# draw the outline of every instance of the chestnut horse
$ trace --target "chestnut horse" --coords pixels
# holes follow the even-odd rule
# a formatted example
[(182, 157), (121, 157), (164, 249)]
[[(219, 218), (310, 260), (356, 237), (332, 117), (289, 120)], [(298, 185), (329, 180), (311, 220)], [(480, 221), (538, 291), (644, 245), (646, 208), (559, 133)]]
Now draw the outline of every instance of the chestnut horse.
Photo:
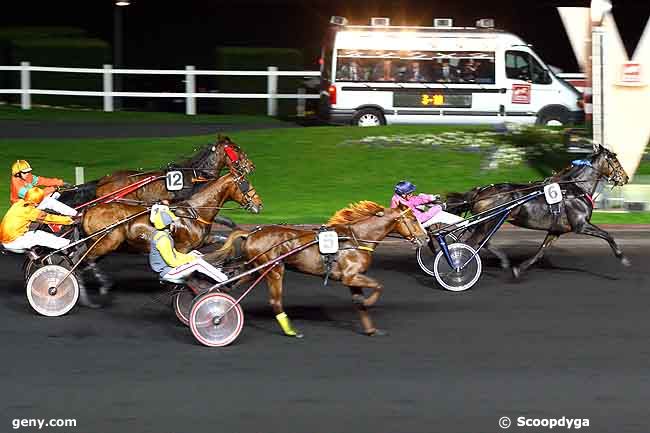
[[(207, 179), (214, 179), (219, 177), (223, 167), (238, 175), (244, 176), (254, 171), (255, 166), (242, 149), (227, 137), (219, 135), (216, 143), (207, 145), (188, 160), (168, 165), (168, 170), (181, 170), (184, 174), (184, 187), (179, 191), (167, 191), (164, 179), (157, 180), (141, 187), (129, 194), (125, 198), (151, 203), (163, 200), (174, 202), (188, 199), (200, 184)], [(63, 192), (60, 200), (71, 206), (78, 206), (95, 198), (100, 197), (150, 176), (165, 176), (165, 170), (142, 172), (131, 170), (122, 170), (79, 186), (71, 190)]]
[[(362, 201), (338, 211), (326, 224), (338, 233), (341, 239), (336, 261), (332, 264), (329, 278), (340, 281), (349, 288), (359, 314), (364, 333), (368, 335), (379, 335), (383, 334), (374, 325), (366, 309), (376, 303), (383, 289), (383, 285), (378, 281), (363, 274), (371, 265), (373, 252), (378, 242), (384, 239), (390, 232), (396, 232), (414, 243), (423, 243), (427, 236), (411, 211), (405, 207), (392, 209), (382, 207), (371, 201)], [(241, 238), (245, 239), (240, 246), (247, 264), (258, 266), (271, 261), (279, 256), (314, 240), (317, 234), (313, 231), (304, 230), (283, 226), (270, 226), (251, 232), (236, 230), (231, 234), (222, 248), (203, 257), (210, 262), (216, 263), (232, 256), (235, 249), (235, 241)], [(302, 335), (292, 327), (283, 309), (282, 296), (285, 265), (300, 272), (321, 276), (325, 275), (326, 271), (323, 258), (320, 253), (318, 243), (287, 257), (272, 268), (265, 277), (270, 297), (269, 301), (285, 334), (291, 336), (301, 337)], [(366, 299), (363, 294), (363, 288), (368, 288), (373, 291)]]
[[(234, 201), (252, 213), (259, 213), (262, 208), (262, 202), (255, 189), (246, 178), (229, 173), (218, 179), (210, 181), (189, 199), (170, 206), (179, 218), (173, 225), (173, 235), (176, 249), (182, 252), (187, 252), (201, 247), (209, 240), (212, 222), (220, 209), (229, 200)], [(87, 243), (91, 249), (87, 253), (84, 264), (86, 268), (92, 271), (95, 277), (102, 284), (101, 293), (106, 294), (110, 286), (110, 280), (97, 268), (96, 261), (126, 244), (130, 251), (145, 253), (149, 251), (151, 237), (155, 229), (151, 225), (146, 207), (115, 202), (108, 204), (101, 204), (88, 209), (82, 217), (82, 228), (86, 234), (91, 235), (112, 224), (143, 212), (143, 214), (114, 228), (104, 238), (99, 235)], [(83, 303), (92, 304), (82, 288)]]
[[(517, 184), (505, 183), (476, 188), (465, 193), (448, 193), (447, 204), (452, 206), (450, 211), (459, 214), (469, 211), (473, 214), (477, 214), (505, 203), (519, 198), (537, 189), (542, 189), (546, 183), (557, 182), (565, 192), (565, 196), (555, 216), (543, 196), (527, 202), (511, 211), (508, 221), (512, 224), (521, 227), (548, 232), (537, 253), (518, 266), (510, 267), (510, 262), (506, 254), (488, 242), (485, 247), (500, 259), (503, 268), (510, 268), (515, 278), (543, 257), (545, 250), (563, 234), (572, 232), (600, 238), (608, 242), (616, 257), (626, 266), (630, 263), (611, 235), (590, 222), (594, 203), (592, 198), (599, 183), (603, 180), (610, 181), (618, 186), (626, 184), (629, 178), (616, 156), (604, 147), (597, 145), (589, 160), (563, 170), (544, 182), (537, 182), (529, 184)], [(472, 245), (480, 243), (498, 221), (493, 221), (478, 226), (467, 242)]]

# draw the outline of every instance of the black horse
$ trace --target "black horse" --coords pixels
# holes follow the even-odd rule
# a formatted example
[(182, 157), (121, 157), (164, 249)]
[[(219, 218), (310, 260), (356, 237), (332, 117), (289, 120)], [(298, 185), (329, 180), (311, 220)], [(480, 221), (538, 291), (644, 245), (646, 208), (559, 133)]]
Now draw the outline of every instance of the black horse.
[[(569, 167), (544, 181), (527, 184), (518, 184), (504, 183), (475, 188), (465, 193), (448, 193), (447, 200), (449, 211), (458, 214), (469, 212), (476, 214), (526, 195), (551, 183), (559, 183), (563, 191), (564, 199), (554, 211), (547, 203), (543, 195), (512, 210), (508, 219), (511, 224), (525, 228), (546, 231), (547, 235), (537, 253), (519, 265), (511, 268), (509, 259), (503, 251), (487, 243), (486, 248), (500, 259), (502, 267), (511, 269), (515, 278), (543, 257), (544, 251), (561, 235), (570, 232), (597, 237), (606, 240), (621, 263), (627, 267), (630, 263), (610, 234), (590, 222), (594, 205), (593, 196), (599, 182), (604, 179), (618, 186), (625, 184), (630, 180), (614, 153), (597, 144), (591, 157), (582, 164)], [(498, 221), (478, 225), (466, 242), (471, 245), (479, 244)]]

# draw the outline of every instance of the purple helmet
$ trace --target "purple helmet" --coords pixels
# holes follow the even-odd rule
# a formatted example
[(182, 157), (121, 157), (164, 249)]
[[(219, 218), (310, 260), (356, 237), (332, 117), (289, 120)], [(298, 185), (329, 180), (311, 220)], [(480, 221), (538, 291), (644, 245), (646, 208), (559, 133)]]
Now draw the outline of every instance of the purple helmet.
[(412, 182), (406, 181), (399, 181), (395, 186), (394, 191), (399, 195), (403, 196), (407, 194), (413, 193), (416, 189), (416, 186), (411, 183)]

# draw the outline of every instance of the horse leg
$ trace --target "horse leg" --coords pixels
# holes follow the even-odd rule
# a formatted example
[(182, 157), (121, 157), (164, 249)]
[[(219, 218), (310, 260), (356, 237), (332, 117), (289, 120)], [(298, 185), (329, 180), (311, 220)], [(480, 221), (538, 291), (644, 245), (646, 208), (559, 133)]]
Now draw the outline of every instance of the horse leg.
[(502, 269), (507, 269), (511, 268), (511, 264), (507, 255), (500, 249), (492, 245), (491, 242), (487, 242), (485, 245), (486, 250), (496, 256), (500, 261)]
[(293, 327), (289, 318), (283, 309), (282, 298), (282, 284), (284, 271), (284, 267), (282, 265), (278, 265), (266, 275), (266, 280), (270, 297), (269, 302), (276, 316), (275, 316), (285, 335), (298, 338), (302, 338), (304, 335)]
[(542, 244), (534, 256), (531, 257), (519, 265), (512, 268), (513, 277), (517, 278), (526, 270), (540, 259), (543, 257), (546, 248), (548, 248), (559, 236), (551, 233), (547, 233), (546, 237)]
[(88, 269), (92, 271), (93, 275), (97, 280), (100, 284), (100, 295), (107, 295), (112, 286), (112, 283), (110, 279), (107, 275), (103, 273), (95, 261), (89, 261), (88, 265)]
[[(352, 296), (352, 300), (356, 307), (359, 314), (364, 333), (370, 336), (386, 335), (386, 332), (378, 329), (374, 326), (368, 312), (368, 308), (376, 303), (380, 296), (383, 290), (383, 286), (375, 280), (362, 274), (357, 274), (350, 276), (343, 276), (342, 283), (350, 288)], [(365, 298), (362, 291), (363, 288), (371, 288), (373, 291), (369, 297)]]
[(631, 264), (629, 259), (625, 257), (622, 251), (617, 244), (613, 238), (609, 233), (602, 229), (588, 222), (587, 221), (576, 230), (576, 233), (600, 238), (606, 240), (609, 244), (616, 257), (619, 259), (624, 266), (630, 266)]
[(81, 305), (90, 308), (101, 308), (101, 305), (94, 303), (91, 299), (86, 288), (84, 279), (82, 274), (86, 271), (87, 267), (85, 267), (80, 272), (76, 274), (79, 288), (79, 301)]

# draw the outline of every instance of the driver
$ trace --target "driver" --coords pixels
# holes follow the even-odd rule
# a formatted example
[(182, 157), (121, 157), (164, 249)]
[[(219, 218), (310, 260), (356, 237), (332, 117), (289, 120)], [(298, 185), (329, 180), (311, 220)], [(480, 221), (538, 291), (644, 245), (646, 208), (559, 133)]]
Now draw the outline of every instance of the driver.
[(24, 198), (17, 201), (10, 207), (0, 224), (0, 241), (6, 249), (19, 250), (29, 249), (38, 245), (54, 249), (60, 249), (70, 244), (69, 240), (41, 230), (30, 231), (29, 227), (32, 222), (38, 222), (51, 224), (70, 225), (74, 221), (68, 216), (51, 215), (36, 207), (43, 201), (45, 193), (41, 188), (36, 187), (28, 190)]
[(150, 219), (156, 229), (151, 239), (149, 262), (153, 271), (157, 272), (162, 280), (178, 283), (183, 283), (184, 279), (194, 272), (202, 273), (216, 282), (221, 282), (229, 279), (225, 274), (201, 258), (201, 252), (193, 251), (188, 254), (181, 253), (174, 248), (174, 241), (171, 233), (175, 222), (179, 218), (165, 205), (154, 205), (151, 210)]
[(32, 174), (32, 169), (29, 163), (25, 160), (17, 160), (12, 166), (12, 173), (10, 195), (10, 201), (13, 204), (20, 200), (25, 198), (27, 192), (37, 186), (45, 186), (44, 193), (45, 198), (40, 203), (38, 208), (42, 210), (49, 209), (63, 215), (72, 216), (76, 216), (77, 212), (72, 208), (62, 203), (57, 200), (61, 193), (55, 191), (54, 187), (63, 186), (65, 181), (57, 178), (48, 178)]
[(441, 198), (437, 195), (422, 194), (414, 195), (417, 186), (408, 181), (404, 180), (397, 183), (394, 189), (395, 193), (391, 200), (391, 208), (395, 208), (401, 203), (409, 207), (423, 227), (425, 228), (437, 223), (450, 224), (454, 224), (463, 221), (462, 217), (443, 211), (447, 207), (445, 203), (431, 205), (427, 210), (421, 210), (422, 206), (438, 201)]

